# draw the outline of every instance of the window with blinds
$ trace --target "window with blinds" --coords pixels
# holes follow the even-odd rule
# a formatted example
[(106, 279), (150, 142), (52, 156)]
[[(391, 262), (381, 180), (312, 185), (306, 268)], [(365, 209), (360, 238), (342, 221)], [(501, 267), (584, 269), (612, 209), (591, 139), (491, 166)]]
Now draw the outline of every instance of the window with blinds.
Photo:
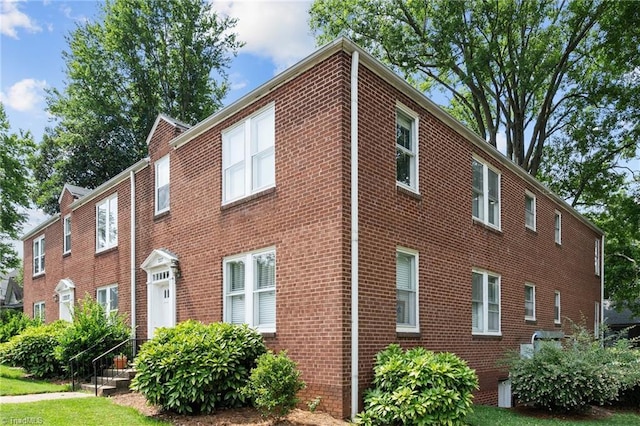
[(247, 253), (229, 258), (224, 260), (224, 317), (227, 322), (239, 324), (245, 323), (262, 332), (275, 332), (276, 324), (276, 290), (275, 273), (276, 263), (275, 250), (262, 250), (258, 252)]
[(472, 330), (473, 334), (484, 334), (499, 335), (501, 331), (500, 283), (500, 277), (484, 271), (478, 271), (474, 270), (472, 273)]
[(397, 331), (406, 331), (415, 332), (419, 331), (418, 323), (417, 270), (417, 253), (403, 249), (398, 249), (396, 256), (396, 291), (397, 297), (396, 304), (397, 326)]

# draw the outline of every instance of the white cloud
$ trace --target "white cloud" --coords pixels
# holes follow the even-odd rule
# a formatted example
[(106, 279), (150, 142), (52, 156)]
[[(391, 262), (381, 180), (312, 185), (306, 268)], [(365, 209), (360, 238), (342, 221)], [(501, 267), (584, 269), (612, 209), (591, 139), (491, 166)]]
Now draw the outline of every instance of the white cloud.
[(18, 35), (17, 31), (20, 27), (30, 33), (34, 33), (42, 31), (41, 27), (25, 13), (19, 10), (19, 2), (11, 0), (3, 0), (0, 4), (0, 33), (18, 40)]
[(23, 112), (33, 110), (44, 99), (43, 92), (47, 85), (46, 81), (42, 80), (28, 79), (24, 79), (9, 87), (7, 93), (0, 91), (0, 101), (12, 109)]
[(504, 132), (501, 131), (497, 133), (496, 138), (496, 146), (498, 150), (502, 153), (506, 155), (507, 148), (507, 144), (506, 135)]
[(247, 79), (243, 77), (240, 73), (233, 73), (229, 75), (230, 90), (240, 90), (245, 88), (248, 84), (249, 83)]
[(315, 50), (315, 43), (308, 27), (308, 13), (311, 3), (307, 1), (214, 1), (213, 5), (216, 11), (221, 14), (239, 19), (234, 30), (238, 35), (240, 40), (247, 43), (241, 51), (269, 58), (275, 65), (274, 74), (289, 67)]

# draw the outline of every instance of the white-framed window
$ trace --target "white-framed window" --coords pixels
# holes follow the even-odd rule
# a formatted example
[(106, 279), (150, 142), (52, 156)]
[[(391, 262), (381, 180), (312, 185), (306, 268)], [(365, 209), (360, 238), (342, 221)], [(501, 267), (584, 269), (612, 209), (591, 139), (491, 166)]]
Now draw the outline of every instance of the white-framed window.
[(555, 243), (559, 245), (561, 244), (562, 240), (562, 216), (560, 212), (556, 210), (554, 216), (554, 235)]
[(63, 222), (63, 255), (71, 252), (71, 215), (65, 215)]
[(96, 300), (102, 307), (106, 316), (109, 317), (118, 313), (118, 288), (117, 284), (113, 284), (115, 285), (111, 285), (99, 288), (97, 290)]
[(398, 248), (396, 252), (396, 287), (397, 299), (396, 303), (397, 319), (397, 332), (419, 332), (418, 309), (418, 252), (408, 249), (402, 248)]
[(45, 237), (46, 236), (42, 235), (33, 240), (33, 275), (39, 275), (45, 273)]
[(500, 276), (486, 271), (478, 270), (473, 270), (472, 275), (472, 334), (501, 335), (501, 330), (500, 282)]
[(275, 186), (275, 110), (274, 103), (270, 105), (238, 124), (222, 132), (222, 173), (223, 191), (222, 204), (229, 203), (268, 188)]
[(560, 293), (559, 291), (555, 291), (554, 296), (554, 323), (557, 324), (561, 324), (561, 300)]
[(402, 105), (398, 104), (396, 110), (396, 174), (397, 184), (418, 193), (418, 136), (419, 120), (418, 115)]
[(44, 300), (39, 302), (35, 302), (33, 306), (33, 317), (34, 319), (38, 319), (44, 322), (46, 317), (45, 316), (45, 304)]
[(536, 198), (534, 194), (526, 190), (525, 195), (525, 204), (524, 202), (525, 210), (525, 225), (526, 227), (535, 231), (536, 229)]
[(594, 246), (594, 265), (595, 273), (598, 277), (600, 275), (601, 265), (601, 252), (600, 239), (597, 238), (593, 241), (595, 241)]
[(525, 287), (525, 320), (529, 320), (536, 321), (536, 291), (535, 285), (526, 282)]
[(167, 155), (155, 162), (155, 214), (158, 214), (170, 210), (170, 159), (169, 155)]
[(599, 302), (595, 302), (594, 309), (594, 335), (597, 339), (598, 338), (600, 337), (600, 316), (601, 312), (600, 308), (600, 304)]
[(473, 177), (473, 188), (472, 211), (473, 217), (488, 225), (498, 228), (500, 228), (500, 181), (501, 177), (499, 173), (475, 157), (472, 161)]
[(96, 251), (101, 251), (112, 247), (117, 246), (117, 242), (118, 232), (117, 228), (118, 222), (118, 199), (117, 194), (114, 195), (96, 204)]
[(225, 258), (223, 262), (224, 310), (224, 318), (226, 322), (238, 324), (245, 323), (261, 332), (276, 332), (276, 283), (275, 279), (276, 259), (275, 249), (271, 248)]

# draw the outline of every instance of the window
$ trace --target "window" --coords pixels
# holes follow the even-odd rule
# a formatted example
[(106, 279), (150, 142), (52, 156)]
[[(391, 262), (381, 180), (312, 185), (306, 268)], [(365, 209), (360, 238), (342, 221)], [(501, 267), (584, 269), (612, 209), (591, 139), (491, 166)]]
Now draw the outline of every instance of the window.
[(525, 284), (525, 320), (529, 320), (536, 321), (535, 306), (535, 286), (531, 284)]
[(155, 162), (155, 215), (169, 210), (170, 206), (170, 166), (169, 157), (168, 155)]
[(500, 277), (487, 272), (474, 270), (472, 280), (472, 328), (473, 334), (480, 334), (499, 335), (501, 332), (500, 321)]
[(63, 226), (63, 254), (70, 253), (71, 249), (71, 217), (72, 216), (68, 215), (64, 217)]
[(118, 310), (118, 285), (112, 285), (97, 289), (97, 301), (102, 307), (107, 317), (117, 314)]
[(416, 252), (404, 249), (399, 249), (396, 253), (396, 278), (397, 300), (397, 331), (401, 332), (404, 331), (415, 332), (419, 331), (418, 318), (418, 280), (417, 267), (418, 255)]
[(104, 250), (113, 247), (117, 245), (117, 209), (118, 211), (117, 203), (118, 199), (116, 194), (113, 196), (104, 200), (96, 206), (97, 211), (96, 228), (97, 233), (96, 240), (96, 251)]
[(555, 243), (559, 244), (560, 246), (562, 238), (561, 236), (562, 224), (562, 217), (560, 212), (556, 211), (555, 212), (554, 220), (555, 236)]
[(472, 164), (473, 174), (473, 202), (472, 211), (473, 217), (489, 225), (500, 228), (500, 175), (485, 164), (473, 158)]
[(535, 231), (536, 229), (536, 197), (531, 193), (527, 191), (525, 194), (525, 226)]
[(45, 301), (40, 301), (42, 302), (38, 302), (34, 303), (33, 308), (33, 317), (34, 319), (38, 319), (44, 322), (45, 320)]
[(418, 165), (417, 161), (418, 145), (418, 116), (403, 107), (396, 110), (396, 153), (397, 183), (416, 192), (418, 191)]
[(555, 291), (554, 304), (554, 323), (556, 324), (560, 324), (561, 322), (561, 304), (560, 293), (559, 291)]
[(275, 251), (271, 249), (263, 251), (234, 256), (224, 260), (224, 291), (225, 295), (224, 310), (225, 321), (238, 324), (245, 323), (255, 328), (261, 332), (276, 332), (276, 297), (275, 268), (276, 264)]
[(223, 157), (223, 204), (239, 199), (275, 185), (275, 123), (274, 106), (270, 105), (264, 110), (247, 119), (243, 122), (223, 132), (222, 137)]
[(600, 275), (601, 262), (600, 259), (601, 252), (600, 243), (600, 239), (595, 239), (594, 261), (595, 274), (598, 276)]
[(33, 245), (33, 275), (37, 275), (45, 273), (45, 239), (44, 234), (34, 240)]

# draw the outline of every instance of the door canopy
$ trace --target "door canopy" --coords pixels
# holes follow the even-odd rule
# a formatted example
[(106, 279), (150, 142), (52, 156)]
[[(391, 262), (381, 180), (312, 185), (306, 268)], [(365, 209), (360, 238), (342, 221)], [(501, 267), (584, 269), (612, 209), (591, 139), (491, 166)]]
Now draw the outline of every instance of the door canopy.
[(178, 260), (177, 256), (165, 249), (154, 249), (151, 253), (142, 264), (140, 267), (148, 273), (153, 270), (169, 268), (177, 272), (178, 264)]
[(59, 282), (55, 288), (55, 292), (58, 294), (71, 290), (75, 289), (75, 285), (71, 279), (67, 278), (59, 281)]

